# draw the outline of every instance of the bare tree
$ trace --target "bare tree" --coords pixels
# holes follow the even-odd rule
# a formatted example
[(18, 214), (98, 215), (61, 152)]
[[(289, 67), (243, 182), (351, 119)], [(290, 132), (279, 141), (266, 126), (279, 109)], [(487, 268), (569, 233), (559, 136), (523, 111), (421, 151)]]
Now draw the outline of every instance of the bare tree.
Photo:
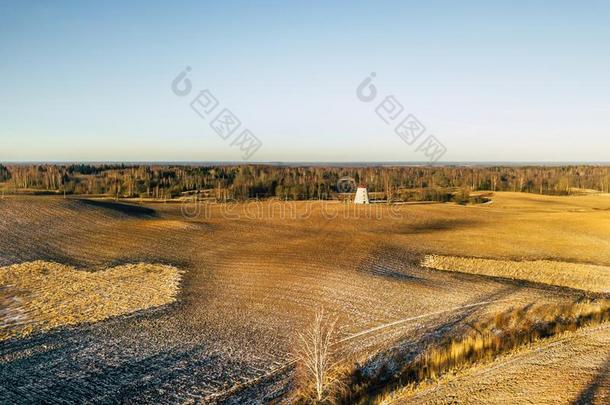
[(330, 318), (326, 317), (323, 309), (319, 309), (315, 315), (312, 324), (305, 332), (298, 335), (299, 339), (299, 346), (297, 354), (297, 359), (302, 367), (307, 376), (308, 381), (310, 381), (314, 387), (314, 392), (315, 398), (310, 398), (317, 402), (324, 402), (329, 399), (331, 387), (339, 381), (331, 375), (332, 369), (336, 366), (334, 353), (332, 349), (335, 330), (336, 318)]

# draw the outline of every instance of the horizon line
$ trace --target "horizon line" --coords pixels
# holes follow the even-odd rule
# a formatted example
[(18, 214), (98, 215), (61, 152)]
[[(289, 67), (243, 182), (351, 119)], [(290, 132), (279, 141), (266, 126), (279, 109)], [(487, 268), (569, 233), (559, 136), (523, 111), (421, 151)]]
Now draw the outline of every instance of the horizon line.
[(335, 160), (323, 161), (304, 160), (302, 161), (278, 161), (274, 160), (266, 161), (254, 161), (250, 162), (225, 160), (18, 160), (12, 161), (8, 160), (4, 161), (0, 160), (0, 164), (15, 164), (19, 165), (32, 164), (46, 164), (53, 165), (74, 164), (107, 165), (111, 164), (142, 165), (150, 165), (154, 164), (163, 165), (176, 165), (180, 166), (197, 165), (245, 166), (250, 165), (269, 165), (274, 166), (309, 165), (313, 166), (328, 165), (391, 165), (414, 166), (442, 166), (465, 165), (505, 165), (518, 166), (537, 165), (544, 166), (551, 165), (555, 166), (568, 165), (610, 165), (610, 161), (560, 161), (544, 160), (538, 161), (534, 160), (530, 161), (525, 160), (521, 161), (517, 160), (495, 161), (441, 161), (437, 162), (421, 161), (378, 161), (374, 160), (368, 161), (360, 160), (348, 161)]

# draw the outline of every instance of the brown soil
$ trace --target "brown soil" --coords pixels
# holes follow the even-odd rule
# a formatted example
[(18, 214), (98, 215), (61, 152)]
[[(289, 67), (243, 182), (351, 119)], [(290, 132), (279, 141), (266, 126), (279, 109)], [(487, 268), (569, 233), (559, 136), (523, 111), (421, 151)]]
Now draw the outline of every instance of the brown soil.
[[(291, 360), (296, 334), (303, 329), (319, 306), (340, 317), (336, 327), (343, 338), (368, 330), (372, 331), (344, 342), (341, 353), (347, 359), (368, 359), (370, 355), (396, 346), (415, 351), (426, 341), (458, 333), (480, 317), (518, 305), (571, 302), (584, 293), (552, 286), (421, 268), (420, 263), (425, 254), (434, 254), (532, 260), (552, 258), (563, 261), (610, 265), (610, 199), (597, 196), (571, 197), (540, 197), (508, 193), (495, 195), (493, 205), (463, 207), (450, 204), (380, 207), (381, 219), (366, 213), (371, 208), (309, 202), (214, 205), (197, 219), (183, 218), (180, 204), (129, 205), (47, 197), (8, 197), (0, 201), (0, 266), (44, 260), (96, 271), (128, 263), (163, 263), (185, 271), (176, 304), (36, 334), (20, 339), (9, 339), (0, 343), (0, 396), (11, 402), (39, 402), (46, 398), (72, 402), (176, 403), (221, 398), (228, 401), (263, 401), (281, 396), (290, 386), (290, 370), (252, 385), (242, 384), (268, 373)], [(279, 216), (278, 206), (297, 211), (297, 218)]]

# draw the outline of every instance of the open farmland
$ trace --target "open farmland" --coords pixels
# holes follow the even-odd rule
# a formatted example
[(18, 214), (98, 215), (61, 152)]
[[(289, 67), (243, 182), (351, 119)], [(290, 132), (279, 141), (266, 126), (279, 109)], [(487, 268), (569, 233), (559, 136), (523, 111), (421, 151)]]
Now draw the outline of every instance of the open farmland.
[[(282, 396), (291, 384), (291, 367), (272, 373), (292, 360), (296, 333), (304, 329), (318, 307), (337, 315), (343, 357), (360, 361), (368, 371), (378, 367), (374, 355), (398, 347), (406, 353), (417, 351), (425, 342), (465, 330), (480, 317), (515, 306), (537, 303), (561, 304), (583, 297), (600, 295), (558, 286), (428, 269), (419, 265), (426, 254), (436, 254), (518, 260), (552, 260), (610, 266), (610, 198), (603, 196), (547, 197), (497, 192), (492, 204), (469, 207), (451, 204), (383, 206), (370, 213), (370, 207), (314, 202), (209, 205), (200, 216), (183, 217), (179, 203), (136, 205), (108, 201), (49, 197), (10, 197), (0, 200), (0, 265), (7, 266), (41, 260), (93, 271), (134, 263), (162, 264), (185, 272), (174, 303), (96, 322), (57, 328), (20, 339), (14, 338), (0, 342), (0, 396), (10, 403), (47, 401), (108, 403), (259, 402)], [(255, 384), (242, 384), (267, 374)]]

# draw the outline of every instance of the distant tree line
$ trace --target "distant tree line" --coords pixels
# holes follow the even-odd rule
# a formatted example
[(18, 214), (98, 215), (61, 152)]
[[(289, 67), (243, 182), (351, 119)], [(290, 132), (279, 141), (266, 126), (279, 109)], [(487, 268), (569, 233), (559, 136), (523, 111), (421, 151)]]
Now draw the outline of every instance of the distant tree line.
[(119, 197), (141, 197), (163, 199), (196, 193), (207, 198), (219, 200), (241, 200), (258, 198), (303, 199), (335, 199), (345, 190), (338, 186), (338, 180), (349, 176), (355, 184), (365, 184), (373, 195), (385, 200), (400, 201), (418, 200), (447, 201), (458, 197), (463, 199), (466, 192), (479, 190), (500, 191), (517, 191), (542, 194), (563, 195), (574, 193), (576, 189), (591, 189), (610, 193), (610, 166), (594, 165), (550, 166), (440, 166), (436, 167), (400, 166), (356, 166), (352, 167), (318, 166), (282, 166), (257, 164), (225, 166), (141, 165), (107, 164), (98, 165), (86, 164), (55, 165), (51, 164), (11, 164), (0, 166), (0, 181), (5, 192), (25, 190), (90, 195), (109, 195)]

